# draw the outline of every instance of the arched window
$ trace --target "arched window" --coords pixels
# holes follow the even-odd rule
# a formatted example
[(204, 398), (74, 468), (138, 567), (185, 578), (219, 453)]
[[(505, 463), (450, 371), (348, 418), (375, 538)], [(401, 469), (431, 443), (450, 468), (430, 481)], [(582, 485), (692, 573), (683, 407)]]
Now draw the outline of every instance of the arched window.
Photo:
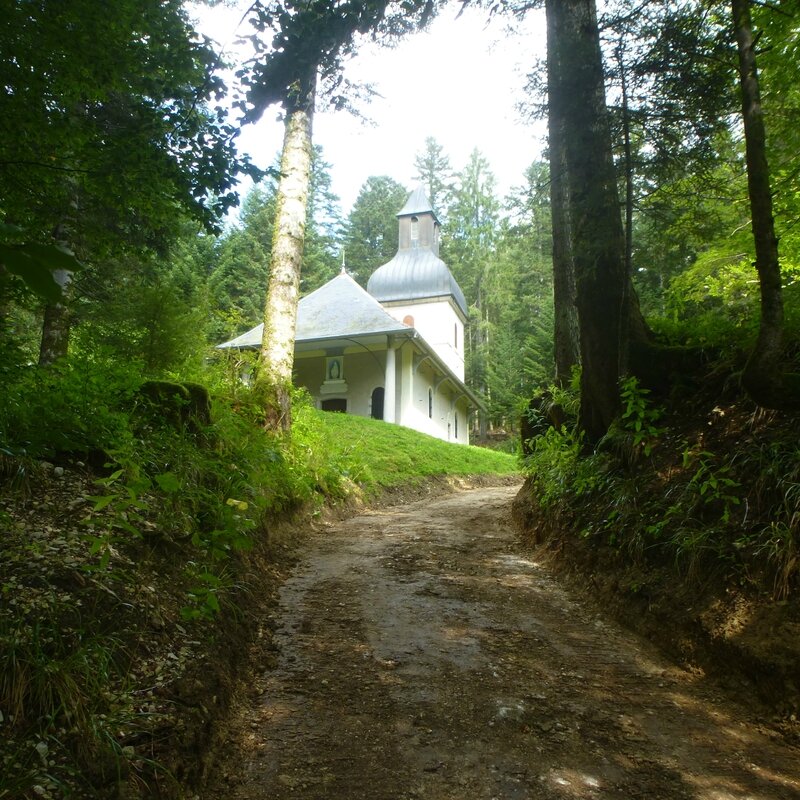
[(433, 414), (433, 392), (432, 388), (428, 388), (428, 415), (432, 420)]
[(410, 237), (411, 241), (411, 246), (414, 247), (418, 246), (419, 236), (419, 219), (414, 215), (411, 219)]
[(457, 411), (454, 415), (454, 438), (458, 440), (458, 414)]
[(457, 351), (458, 348), (458, 324), (454, 322), (454, 346)]

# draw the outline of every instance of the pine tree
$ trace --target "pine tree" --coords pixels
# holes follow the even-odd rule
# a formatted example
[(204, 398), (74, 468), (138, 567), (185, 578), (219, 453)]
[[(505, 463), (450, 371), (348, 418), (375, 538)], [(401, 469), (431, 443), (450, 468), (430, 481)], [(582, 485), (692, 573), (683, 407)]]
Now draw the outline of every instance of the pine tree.
[(345, 262), (348, 270), (359, 283), (364, 286), (374, 270), (386, 263), (396, 254), (398, 246), (398, 230), (397, 215), (405, 203), (408, 193), (403, 186), (388, 176), (373, 176), (368, 178), (362, 186), (347, 220), (343, 239)]
[(421, 183), (425, 186), (428, 198), (442, 226), (446, 226), (447, 212), (453, 196), (455, 176), (448, 157), (444, 152), (443, 148), (433, 136), (425, 139), (423, 150), (415, 156), (414, 165), (415, 169), (414, 180)]

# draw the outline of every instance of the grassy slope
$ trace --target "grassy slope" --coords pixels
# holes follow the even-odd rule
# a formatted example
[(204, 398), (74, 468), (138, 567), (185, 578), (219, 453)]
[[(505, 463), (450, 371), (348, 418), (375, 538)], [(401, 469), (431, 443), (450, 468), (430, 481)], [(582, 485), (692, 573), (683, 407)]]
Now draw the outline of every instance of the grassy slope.
[(416, 483), (429, 476), (450, 475), (454, 476), (477, 475), (510, 475), (519, 471), (519, 465), (515, 456), (487, 449), (446, 442), (398, 425), (391, 425), (376, 420), (346, 415), (320, 412), (319, 417), (329, 437), (332, 460), (338, 461), (352, 480), (361, 485), (369, 495), (381, 487), (393, 487), (406, 483)]

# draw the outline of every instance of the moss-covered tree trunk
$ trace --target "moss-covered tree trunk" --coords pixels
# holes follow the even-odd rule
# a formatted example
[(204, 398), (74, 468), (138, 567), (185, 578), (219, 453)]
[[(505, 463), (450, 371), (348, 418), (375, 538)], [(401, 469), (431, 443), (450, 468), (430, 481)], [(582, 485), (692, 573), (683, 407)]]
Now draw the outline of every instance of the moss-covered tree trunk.
[(604, 434), (620, 410), (619, 379), (625, 368), (629, 315), (629, 279), (625, 271), (624, 238), (605, 96), (603, 70), (594, 0), (546, 0), (548, 24), (553, 24), (555, 54), (559, 75), (554, 87), (563, 120), (562, 137), (567, 170), (567, 199), (572, 257), (576, 283), (576, 301), (580, 331), (581, 379), (580, 425), (590, 441), (596, 441)]
[(557, 34), (555, 27), (558, 21), (555, 15), (549, 13), (547, 21), (547, 63), (549, 123), (550, 200), (553, 249), (554, 335), (555, 383), (564, 387), (569, 381), (572, 370), (579, 362), (579, 330), (576, 303), (575, 275), (571, 254), (567, 196), (567, 168), (563, 143), (563, 113), (561, 107), (562, 95), (557, 85), (560, 73), (557, 58)]
[(291, 428), (291, 387), (301, 266), (303, 255), (307, 205), (310, 184), (312, 153), (312, 132), (316, 79), (315, 73), (299, 83), (286, 104), (285, 135), (281, 160), (281, 176), (278, 189), (271, 258), (271, 268), (264, 317), (264, 326), (257, 383), (264, 405), (265, 425), (272, 430), (287, 431)]
[(769, 170), (766, 152), (766, 134), (761, 101), (749, 0), (732, 0), (731, 8), (738, 48), (739, 73), (742, 101), (751, 220), (756, 256), (755, 264), (760, 284), (760, 324), (757, 342), (744, 370), (743, 383), (750, 396), (760, 405), (771, 408), (785, 409), (800, 407), (800, 376), (782, 374), (783, 301), (777, 237), (775, 233)]
[[(48, 303), (44, 309), (40, 344), (39, 361), (39, 366), (48, 366), (67, 356), (68, 351), (71, 322), (66, 302), (59, 301), (52, 303)], [(69, 280), (69, 274), (62, 270), (57, 270), (54, 274), (55, 279), (61, 284), (65, 291)]]
[[(72, 321), (69, 305), (70, 288), (73, 280), (73, 273), (67, 269), (53, 269), (53, 279), (61, 288), (61, 299), (46, 303), (44, 309), (38, 362), (40, 366), (50, 366), (68, 355)], [(53, 231), (52, 238), (59, 247), (69, 251), (68, 223), (59, 223)], [(71, 208), (77, 208), (77, 201)]]

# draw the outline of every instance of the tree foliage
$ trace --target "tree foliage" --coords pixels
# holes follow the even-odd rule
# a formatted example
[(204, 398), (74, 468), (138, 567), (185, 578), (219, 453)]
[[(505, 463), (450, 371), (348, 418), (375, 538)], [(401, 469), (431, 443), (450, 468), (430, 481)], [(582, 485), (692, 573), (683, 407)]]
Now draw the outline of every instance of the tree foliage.
[(407, 189), (389, 176), (373, 176), (368, 178), (362, 186), (345, 225), (343, 239), (343, 247), (346, 265), (354, 278), (364, 286), (374, 270), (386, 263), (396, 254), (398, 246), (398, 229), (397, 214), (402, 209), (407, 197)]
[(442, 225), (447, 223), (446, 212), (452, 201), (455, 182), (455, 177), (453, 169), (442, 145), (434, 137), (428, 136), (425, 140), (423, 149), (416, 154), (414, 161), (415, 172), (414, 180), (421, 182), (425, 186), (427, 196)]
[[(0, 250), (5, 268), (0, 301), (10, 315), (23, 299), (20, 280), (46, 300), (40, 358), (45, 364), (67, 353), (70, 329), (91, 300), (84, 287), (137, 282), (131, 273), (147, 271), (147, 263), (158, 253), (162, 258), (188, 218), (210, 230), (218, 228), (220, 216), (238, 201), (234, 189), (241, 172), (257, 173), (235, 154), (236, 129), (219, 103), (225, 92), (214, 51), (192, 29), (181, 2), (119, 2), (105, 14), (87, 0), (33, 3), (22, 0), (5, 0), (0, 8), (0, 51), (14, 56), (0, 63), (0, 79), (5, 89), (0, 100)], [(63, 255), (74, 252), (85, 269)]]
[(245, 167), (234, 154), (235, 126), (226, 120), (224, 109), (209, 106), (222, 98), (226, 88), (216, 73), (217, 57), (209, 45), (195, 34), (180, 2), (115, 2), (113, 12), (102, 13), (88, 0), (32, 3), (21, 0), (3, 0), (0, 50), (15, 57), (2, 59), (0, 78), (5, 89), (0, 100), (0, 210), (8, 221), (20, 226), (31, 239), (48, 240), (56, 225), (69, 221), (69, 240), (77, 252), (93, 254), (124, 245), (153, 245), (174, 225), (179, 209), (213, 228), (222, 212), (234, 205), (236, 173)]

